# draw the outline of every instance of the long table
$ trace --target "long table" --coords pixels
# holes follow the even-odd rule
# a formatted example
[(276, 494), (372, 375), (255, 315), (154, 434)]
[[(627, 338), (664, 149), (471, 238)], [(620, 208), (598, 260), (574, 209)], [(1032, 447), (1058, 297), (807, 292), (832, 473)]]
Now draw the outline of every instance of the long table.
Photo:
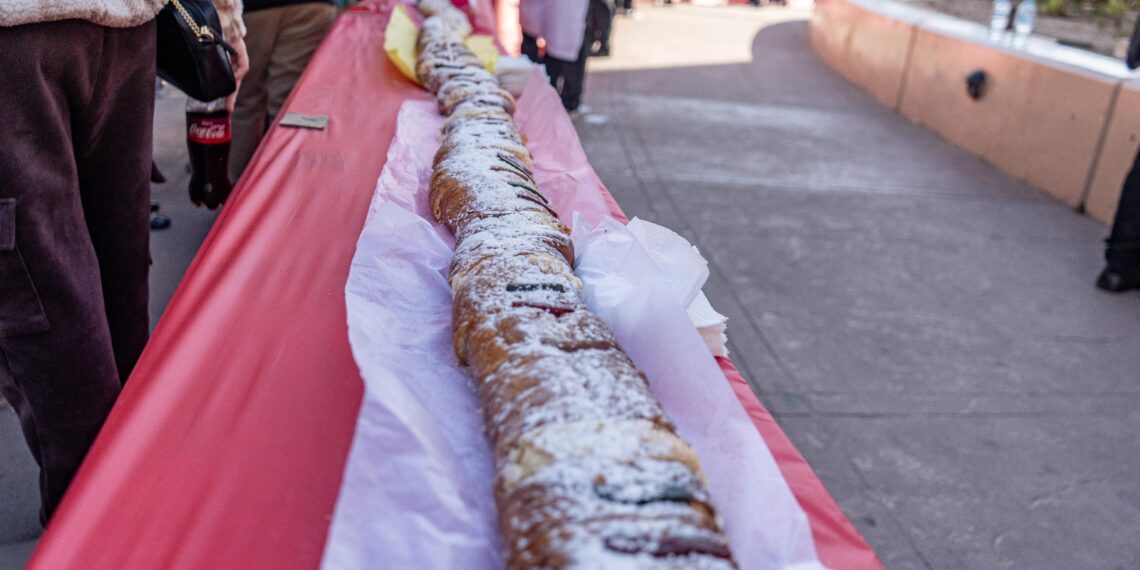
[[(177, 290), (121, 397), (32, 558), (29, 568), (316, 568), (320, 562), (362, 396), (362, 383), (347, 338), (344, 288), (355, 245), (394, 130), (397, 112), (404, 101), (429, 97), (392, 68), (381, 47), (388, 13), (396, 0), (374, 0), (341, 15), (302, 77), (284, 110), (331, 116), (326, 131), (272, 128)], [(882, 568), (874, 555), (728, 359), (719, 360), (723, 371), (775, 456), (796, 497), (809, 516), (821, 561), (835, 569)]]

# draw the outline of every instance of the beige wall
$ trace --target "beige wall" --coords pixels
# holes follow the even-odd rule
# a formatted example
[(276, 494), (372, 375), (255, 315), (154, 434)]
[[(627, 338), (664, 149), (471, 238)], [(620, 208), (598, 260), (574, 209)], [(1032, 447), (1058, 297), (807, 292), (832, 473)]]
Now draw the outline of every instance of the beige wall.
[[(812, 26), (812, 44), (823, 60), (847, 78), (915, 122), (933, 130), (1012, 175), (1026, 181), (1074, 208), (1085, 202), (1089, 214), (1101, 221), (1110, 220), (1118, 199), (1121, 181), (1140, 143), (1140, 81), (1122, 90), (1111, 122), (1117, 91), (1125, 76), (1122, 64), (1037, 40), (1025, 51), (991, 42), (983, 27), (890, 2), (862, 0), (819, 0)], [(978, 68), (986, 71), (990, 79), (987, 94), (976, 102), (966, 92), (965, 76)]]
[[(910, 119), (931, 129), (1007, 172), (1040, 188), (1070, 206), (1076, 207), (1082, 199), (1103, 129), (1109, 114), (1116, 82), (1033, 60), (1003, 49), (919, 28), (917, 34), (900, 111)], [(976, 101), (967, 96), (965, 77), (976, 69), (984, 69), (989, 76), (988, 89), (982, 100)]]
[(908, 54), (914, 32), (914, 18), (905, 10), (895, 14), (882, 14), (858, 4), (840, 0), (820, 0), (817, 4), (813, 20), (812, 41), (816, 50), (826, 62), (849, 80), (863, 88), (884, 104), (893, 108), (897, 105), (907, 64)]
[(1140, 146), (1140, 82), (1130, 82), (1123, 85), (1111, 118), (1085, 205), (1088, 215), (1106, 224), (1111, 223), (1116, 210), (1124, 180)]
[(818, 0), (812, 16), (810, 40), (814, 50), (821, 59), (831, 67), (840, 70), (844, 59), (848, 38), (851, 32), (853, 21), (850, 7), (845, 0)]

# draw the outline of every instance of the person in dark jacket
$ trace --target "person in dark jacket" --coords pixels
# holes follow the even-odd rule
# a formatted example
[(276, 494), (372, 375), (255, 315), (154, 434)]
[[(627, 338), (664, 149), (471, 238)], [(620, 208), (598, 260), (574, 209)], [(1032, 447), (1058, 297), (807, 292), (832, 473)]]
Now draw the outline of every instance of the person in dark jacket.
[[(1138, 152), (1130, 172), (1125, 179), (1110, 235), (1106, 241), (1106, 266), (1097, 280), (1097, 287), (1105, 291), (1120, 292), (1140, 288), (1140, 152)], [(1127, 56), (1127, 64), (1130, 69), (1140, 68), (1140, 20), (1134, 30)]]

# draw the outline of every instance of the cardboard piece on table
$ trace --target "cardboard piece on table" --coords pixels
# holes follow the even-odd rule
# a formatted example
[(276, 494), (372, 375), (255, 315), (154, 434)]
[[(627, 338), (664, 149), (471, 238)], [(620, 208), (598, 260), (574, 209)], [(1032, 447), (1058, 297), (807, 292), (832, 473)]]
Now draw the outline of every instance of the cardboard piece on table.
[[(419, 85), (415, 70), (418, 27), (407, 10), (404, 4), (397, 4), (392, 11), (385, 33), (384, 48), (389, 58), (401, 73)], [(465, 41), (466, 46), (483, 62), (488, 71), (494, 73), (499, 53), (492, 36), (475, 34), (468, 37)]]
[(327, 128), (329, 120), (328, 115), (310, 115), (292, 112), (288, 112), (279, 122), (279, 126), (286, 127), (303, 128), (317, 130), (323, 130)]

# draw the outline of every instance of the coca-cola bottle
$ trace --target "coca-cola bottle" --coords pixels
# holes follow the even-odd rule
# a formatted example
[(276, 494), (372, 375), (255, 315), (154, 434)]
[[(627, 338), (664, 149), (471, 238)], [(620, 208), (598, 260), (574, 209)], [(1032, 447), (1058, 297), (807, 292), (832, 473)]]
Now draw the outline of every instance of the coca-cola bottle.
[(232, 188), (229, 173), (228, 161), (231, 144), (230, 117), (225, 104), (225, 97), (208, 102), (203, 102), (188, 97), (186, 108), (187, 138), (192, 173), (189, 188), (190, 198), (195, 205), (204, 205), (210, 209), (215, 209), (226, 200)]

